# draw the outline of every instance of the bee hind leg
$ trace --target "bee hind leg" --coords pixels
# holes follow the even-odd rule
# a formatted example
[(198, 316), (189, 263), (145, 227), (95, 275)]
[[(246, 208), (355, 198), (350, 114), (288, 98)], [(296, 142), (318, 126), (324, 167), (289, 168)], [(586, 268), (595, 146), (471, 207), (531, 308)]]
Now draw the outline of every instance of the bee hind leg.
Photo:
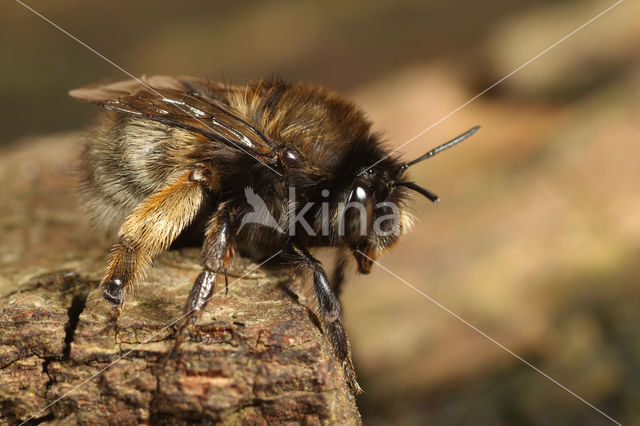
[(115, 321), (120, 313), (129, 286), (143, 275), (155, 256), (169, 247), (169, 246), (193, 219), (199, 210), (204, 196), (202, 182), (194, 178), (194, 171), (187, 171), (172, 182), (141, 202), (124, 221), (119, 232), (120, 242), (114, 246), (103, 278), (100, 284), (103, 289), (103, 298), (114, 307), (112, 316)]

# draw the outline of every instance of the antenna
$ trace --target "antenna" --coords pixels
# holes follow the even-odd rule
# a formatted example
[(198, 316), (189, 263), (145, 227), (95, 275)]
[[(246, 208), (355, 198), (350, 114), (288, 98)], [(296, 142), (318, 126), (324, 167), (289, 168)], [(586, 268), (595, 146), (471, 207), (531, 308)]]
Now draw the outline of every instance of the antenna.
[(462, 134), (434, 148), (423, 155), (409, 162), (405, 163), (398, 169), (394, 175), (394, 180), (399, 179), (406, 170), (408, 168), (422, 161), (432, 157), (439, 153), (452, 147), (460, 143), (474, 134), (480, 129), (480, 126), (476, 126)]

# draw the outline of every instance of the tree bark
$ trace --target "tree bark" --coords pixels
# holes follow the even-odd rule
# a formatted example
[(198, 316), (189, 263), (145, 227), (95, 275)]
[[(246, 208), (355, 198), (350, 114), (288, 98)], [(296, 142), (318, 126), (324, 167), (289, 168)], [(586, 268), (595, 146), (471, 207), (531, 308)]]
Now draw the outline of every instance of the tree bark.
[(199, 249), (166, 252), (157, 259), (150, 276), (129, 294), (117, 328), (109, 322), (110, 310), (97, 287), (109, 244), (89, 233), (71, 196), (73, 185), (69, 167), (81, 144), (75, 134), (15, 144), (0, 155), (0, 185), (8, 190), (0, 208), (0, 228), (3, 234), (0, 262), (0, 423), (17, 423), (31, 418), (31, 422), (104, 424), (178, 423), (195, 422), (233, 424), (303, 423), (308, 424), (360, 424), (360, 415), (317, 319), (303, 283), (285, 270), (264, 270), (246, 259), (236, 258), (232, 264), (228, 295), (220, 286), (197, 323), (196, 333), (171, 357), (177, 325), (188, 291), (199, 270)]

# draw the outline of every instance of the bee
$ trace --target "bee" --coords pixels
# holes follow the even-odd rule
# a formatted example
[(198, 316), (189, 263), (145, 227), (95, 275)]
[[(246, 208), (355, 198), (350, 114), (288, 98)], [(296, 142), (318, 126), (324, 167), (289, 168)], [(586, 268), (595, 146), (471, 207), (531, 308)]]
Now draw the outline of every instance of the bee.
[[(306, 84), (285, 82), (279, 79), (263, 80), (242, 86), (219, 83), (199, 78), (158, 76), (83, 87), (69, 92), (72, 97), (97, 104), (107, 109), (89, 135), (81, 160), (81, 186), (89, 213), (97, 224), (118, 236), (100, 284), (104, 299), (112, 305), (116, 321), (132, 283), (142, 279), (156, 256), (179, 240), (201, 244), (201, 271), (196, 278), (185, 305), (185, 319), (178, 336), (187, 335), (212, 293), (217, 280), (227, 280), (227, 268), (235, 252), (260, 262), (276, 254), (275, 262), (290, 265), (312, 276), (319, 316), (352, 393), (360, 393), (347, 336), (342, 323), (342, 307), (338, 298), (350, 258), (354, 257), (359, 273), (368, 274), (375, 259), (392, 246), (408, 230), (411, 219), (407, 211), (410, 191), (414, 191), (437, 203), (438, 196), (406, 178), (406, 169), (466, 139), (478, 130), (478, 126), (410, 162), (403, 162), (384, 146), (361, 110), (332, 91)], [(337, 261), (330, 281), (323, 265), (309, 251), (322, 246), (337, 249)], [(256, 205), (265, 209), (271, 220), (242, 220), (248, 217), (264, 217), (265, 212), (256, 212)]]

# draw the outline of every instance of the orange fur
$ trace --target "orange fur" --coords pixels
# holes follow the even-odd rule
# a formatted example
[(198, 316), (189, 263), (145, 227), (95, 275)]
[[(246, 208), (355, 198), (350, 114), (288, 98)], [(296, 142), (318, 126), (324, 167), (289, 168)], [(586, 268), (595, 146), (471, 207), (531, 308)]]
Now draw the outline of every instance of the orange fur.
[(119, 234), (121, 242), (115, 246), (108, 264), (103, 282), (120, 273), (130, 278), (130, 283), (142, 278), (156, 255), (167, 249), (185, 227), (190, 224), (200, 208), (203, 198), (203, 192), (201, 184), (190, 179), (191, 172), (185, 172), (168, 185), (148, 197), (134, 209), (121, 226)]

